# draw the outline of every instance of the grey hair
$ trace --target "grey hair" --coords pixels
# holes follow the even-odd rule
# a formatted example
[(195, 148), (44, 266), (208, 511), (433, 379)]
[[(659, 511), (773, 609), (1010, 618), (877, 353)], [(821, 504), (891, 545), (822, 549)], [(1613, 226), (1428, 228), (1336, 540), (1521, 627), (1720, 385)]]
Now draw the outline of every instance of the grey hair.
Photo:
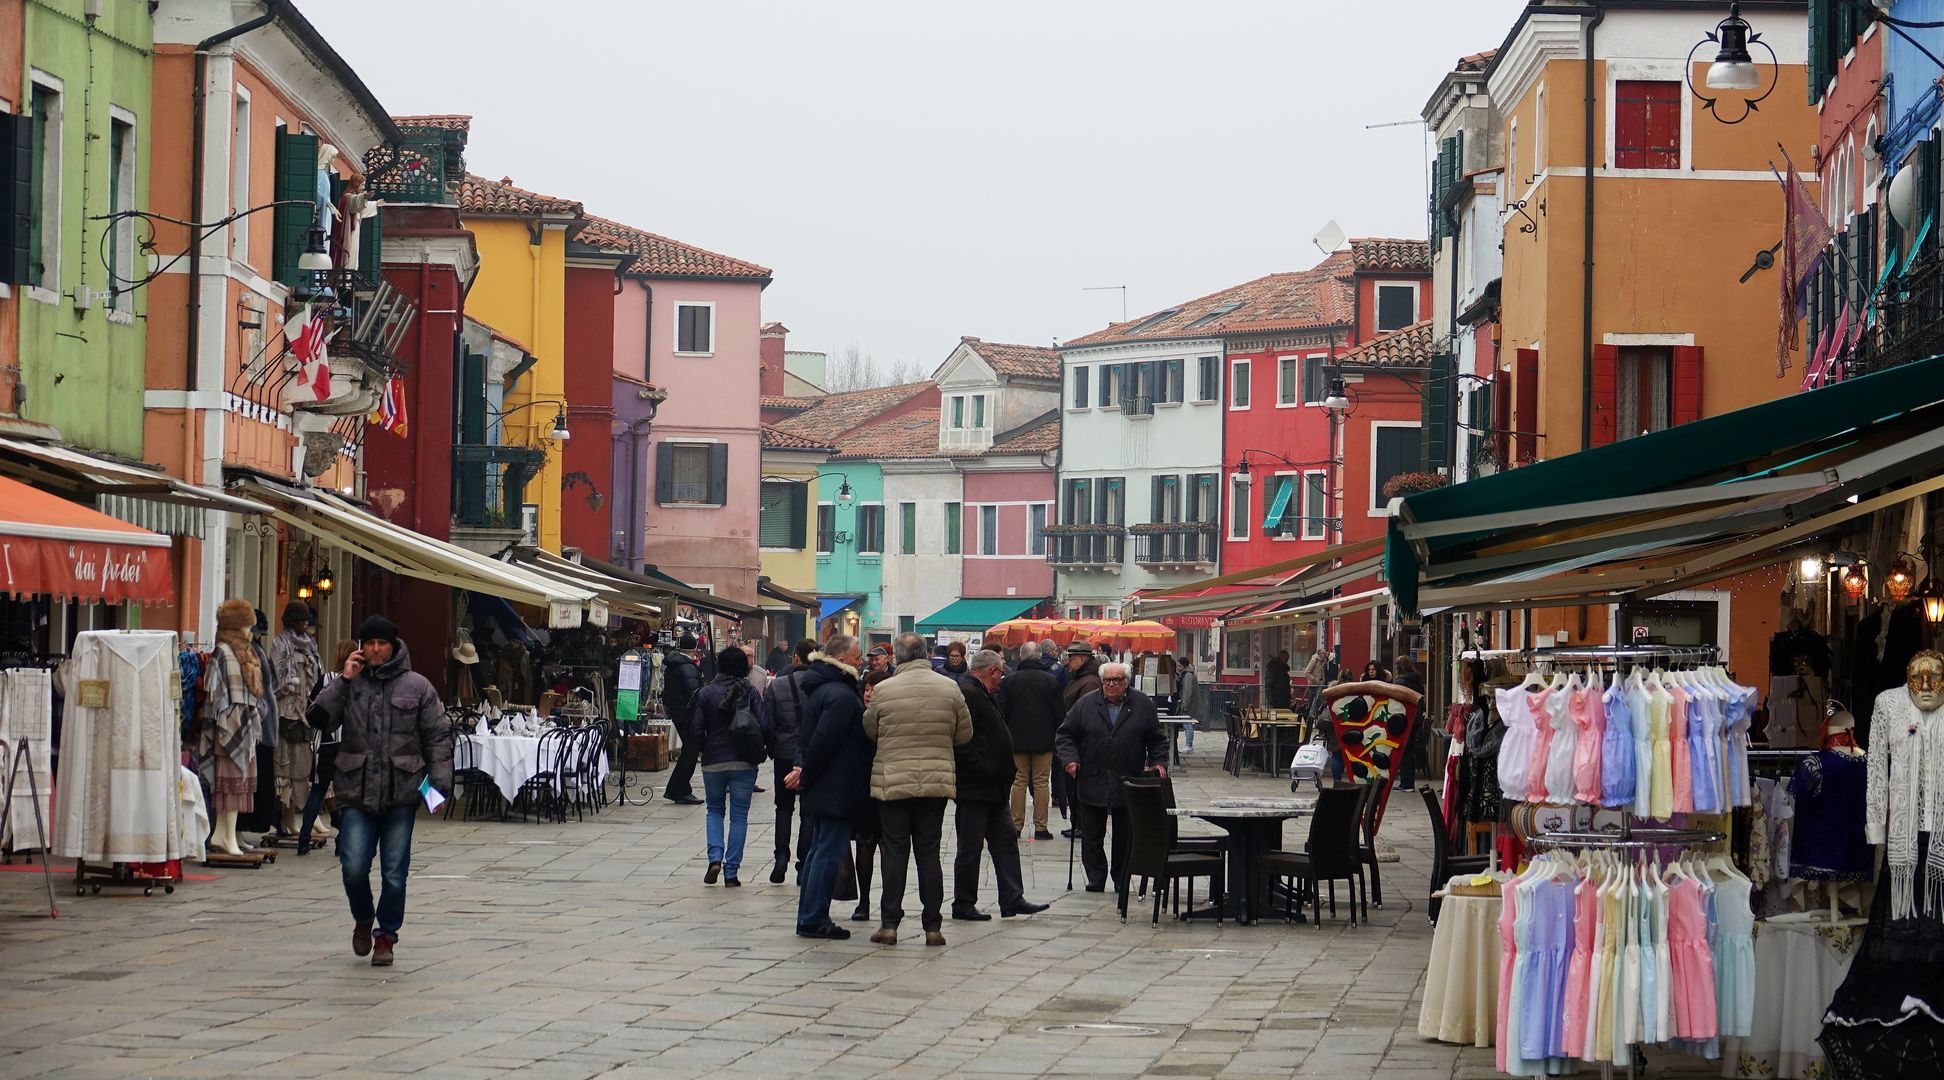
[(917, 633), (907, 632), (897, 636), (893, 643), (894, 659), (899, 663), (929, 659), (929, 647), (923, 637)]
[(829, 637), (822, 646), (822, 651), (825, 656), (835, 659), (841, 659), (847, 657), (858, 648), (859, 641), (855, 636), (839, 633)]
[(1060, 648), (1052, 638), (1041, 639), (1038, 645), (1038, 651), (1041, 656), (1055, 656), (1060, 652)]
[(1122, 676), (1127, 678), (1131, 681), (1132, 676), (1130, 664), (1118, 662), (1109, 662), (1100, 665), (1099, 674), (1103, 679), (1112, 671), (1118, 671)]
[(1004, 658), (999, 652), (988, 649), (983, 649), (975, 653), (968, 661), (968, 670), (974, 672), (997, 668), (1004, 668)]

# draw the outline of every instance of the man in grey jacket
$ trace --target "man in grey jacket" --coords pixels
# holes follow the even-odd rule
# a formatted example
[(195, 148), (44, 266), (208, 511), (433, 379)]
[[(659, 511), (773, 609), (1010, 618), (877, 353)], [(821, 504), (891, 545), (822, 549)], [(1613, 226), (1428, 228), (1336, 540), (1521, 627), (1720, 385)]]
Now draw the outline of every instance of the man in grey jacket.
[[(413, 824), (427, 783), (444, 797), (452, 793), (453, 749), (450, 729), (441, 700), (427, 678), (411, 670), (410, 656), (394, 622), (374, 614), (358, 627), (359, 649), (349, 655), (341, 674), (316, 697), (312, 725), (327, 730), (342, 724), (334, 791), (342, 812), (338, 849), (344, 886), (354, 919), (353, 952), (359, 956), (370, 955), (373, 966), (390, 966), (404, 911)], [(382, 891), (374, 909), (369, 873), (374, 854), (381, 857)]]

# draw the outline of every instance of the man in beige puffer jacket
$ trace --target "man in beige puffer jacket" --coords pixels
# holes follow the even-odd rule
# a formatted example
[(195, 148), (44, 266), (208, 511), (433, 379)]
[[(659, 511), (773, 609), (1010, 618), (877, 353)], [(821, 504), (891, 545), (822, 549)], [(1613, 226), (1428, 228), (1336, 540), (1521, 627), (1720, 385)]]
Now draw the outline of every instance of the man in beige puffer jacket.
[(895, 675), (876, 685), (862, 721), (865, 734), (876, 746), (871, 785), (873, 797), (880, 800), (880, 840), (882, 852), (881, 927), (870, 939), (879, 944), (894, 944), (901, 917), (907, 864), (915, 846), (918, 882), (927, 945), (942, 946), (943, 880), (940, 847), (946, 803), (955, 795), (956, 764), (954, 748), (970, 742), (973, 732), (970, 714), (958, 684), (930, 668), (926, 641), (916, 633), (905, 633), (894, 640)]

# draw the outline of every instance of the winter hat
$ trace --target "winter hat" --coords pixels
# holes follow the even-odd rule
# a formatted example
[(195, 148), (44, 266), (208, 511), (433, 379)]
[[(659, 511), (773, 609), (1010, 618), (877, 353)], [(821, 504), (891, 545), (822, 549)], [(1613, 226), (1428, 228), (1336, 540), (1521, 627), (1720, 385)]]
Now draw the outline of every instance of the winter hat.
[(216, 614), (218, 630), (248, 631), (254, 627), (256, 614), (253, 605), (242, 599), (229, 599), (219, 604)]
[(751, 662), (746, 652), (739, 646), (729, 646), (719, 651), (715, 657), (718, 674), (736, 678), (746, 678), (751, 673)]
[(698, 646), (698, 642), (696, 638), (693, 634), (682, 634), (677, 643), (677, 647), (681, 650), (688, 651), (694, 651)]
[(1066, 656), (1090, 656), (1094, 654), (1094, 649), (1092, 645), (1086, 642), (1077, 640), (1068, 645), (1066, 652)]
[(356, 640), (361, 643), (368, 640), (379, 639), (390, 641), (395, 647), (399, 644), (398, 629), (395, 623), (380, 615), (374, 614), (362, 622), (357, 631)]
[(286, 604), (283, 610), (281, 620), (285, 627), (294, 627), (300, 625), (307, 625), (312, 622), (312, 615), (309, 605), (299, 600), (292, 600)]

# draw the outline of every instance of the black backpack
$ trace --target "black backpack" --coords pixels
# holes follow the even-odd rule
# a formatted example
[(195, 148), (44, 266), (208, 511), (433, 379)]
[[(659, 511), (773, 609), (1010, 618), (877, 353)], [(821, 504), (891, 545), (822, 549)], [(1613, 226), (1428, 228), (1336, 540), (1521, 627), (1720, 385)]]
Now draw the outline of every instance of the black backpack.
[(752, 765), (760, 765), (769, 755), (760, 724), (751, 705), (751, 692), (746, 683), (740, 683), (725, 699), (718, 714), (729, 716), (728, 729), (734, 751), (739, 760)]

